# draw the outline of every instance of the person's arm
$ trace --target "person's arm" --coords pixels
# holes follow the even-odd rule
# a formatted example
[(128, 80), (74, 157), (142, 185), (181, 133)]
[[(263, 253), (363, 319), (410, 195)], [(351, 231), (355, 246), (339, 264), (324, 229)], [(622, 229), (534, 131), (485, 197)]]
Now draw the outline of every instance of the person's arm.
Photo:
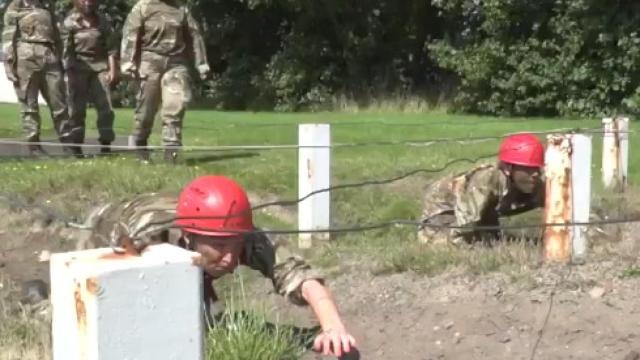
[(63, 22), (60, 28), (60, 32), (62, 40), (62, 60), (63, 66), (65, 70), (69, 69), (72, 65), (75, 55), (75, 46), (74, 41), (73, 26), (71, 17), (67, 17)]
[(117, 33), (108, 21), (108, 20), (103, 17), (101, 19), (102, 30), (106, 37), (106, 44), (108, 56), (109, 76), (109, 84), (114, 87), (119, 82), (120, 74), (118, 39)]
[(16, 55), (16, 44), (18, 29), (17, 11), (15, 7), (15, 2), (11, 2), (8, 6), (4, 15), (4, 27), (2, 33), (2, 49), (4, 57), (5, 70), (7, 78), (14, 83), (19, 80), (15, 71)]
[(185, 9), (186, 13), (188, 36), (188, 40), (190, 41), (189, 48), (193, 49), (193, 54), (195, 65), (201, 79), (205, 79), (210, 73), (210, 69), (207, 58), (205, 43), (199, 27), (197, 23), (189, 11)]
[(352, 348), (356, 346), (356, 342), (352, 335), (347, 331), (340, 317), (337, 307), (329, 290), (318, 281), (313, 279), (304, 281), (301, 286), (302, 295), (313, 310), (322, 328), (322, 333), (316, 337), (313, 349), (326, 355), (334, 355), (339, 357), (346, 353), (351, 352)]
[(141, 2), (138, 2), (132, 9), (127, 18), (123, 30), (121, 45), (120, 60), (121, 58), (121, 72), (134, 78), (137, 78), (138, 74), (138, 61), (140, 49), (140, 36), (143, 26), (143, 18)]
[(277, 246), (265, 235), (261, 233), (248, 235), (245, 239), (245, 249), (241, 259), (241, 263), (261, 272), (264, 276), (271, 279), (277, 293), (285, 297), (292, 303), (298, 305), (309, 305), (315, 313), (323, 331), (316, 338), (314, 342), (314, 349), (326, 355), (340, 356), (351, 351), (355, 344), (354, 338), (347, 331), (340, 317), (335, 303), (328, 289), (323, 285), (324, 280), (321, 274), (310, 266), (305, 260), (289, 251), (284, 245)]

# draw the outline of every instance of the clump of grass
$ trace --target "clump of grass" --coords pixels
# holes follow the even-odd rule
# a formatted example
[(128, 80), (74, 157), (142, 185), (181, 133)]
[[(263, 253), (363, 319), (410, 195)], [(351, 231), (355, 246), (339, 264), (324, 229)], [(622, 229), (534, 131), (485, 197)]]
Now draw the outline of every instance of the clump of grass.
[(0, 360), (51, 360), (51, 349), (50, 330), (48, 321), (38, 313), (38, 309), (25, 307), (16, 304), (10, 297), (12, 285), (0, 278)]
[(624, 278), (635, 278), (640, 277), (640, 267), (638, 266), (630, 266), (623, 271), (622, 276)]
[(373, 273), (384, 274), (411, 271), (421, 274), (430, 275), (436, 275), (452, 268), (461, 268), (467, 272), (474, 274), (484, 274), (499, 271), (516, 271), (530, 266), (535, 263), (539, 255), (538, 247), (524, 242), (504, 242), (489, 246), (481, 245), (470, 247), (438, 246), (433, 246), (418, 244), (412, 244), (396, 248), (385, 256)]
[(220, 320), (215, 323), (210, 329), (207, 338), (207, 351), (206, 360), (251, 360), (255, 359), (268, 360), (299, 360), (304, 350), (293, 329), (268, 322), (264, 315), (256, 311), (245, 311), (239, 312), (225, 311)]
[(226, 302), (228, 304), (224, 311), (215, 318), (209, 329), (206, 340), (206, 360), (251, 360), (255, 359), (268, 360), (299, 360), (310, 342), (312, 333), (307, 330), (272, 322), (267, 319), (266, 311), (260, 311), (255, 309), (256, 304), (252, 304), (247, 300), (242, 277), (238, 275), (233, 278), (235, 287), (231, 290)]

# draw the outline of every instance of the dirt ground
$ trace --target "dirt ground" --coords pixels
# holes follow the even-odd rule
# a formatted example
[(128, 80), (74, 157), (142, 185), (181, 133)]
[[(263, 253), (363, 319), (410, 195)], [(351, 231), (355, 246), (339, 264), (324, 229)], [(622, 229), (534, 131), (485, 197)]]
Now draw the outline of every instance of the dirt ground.
[[(434, 277), (428, 277), (411, 273), (377, 276), (357, 266), (347, 269), (329, 282), (348, 326), (359, 341), (362, 359), (401, 359), (412, 360), (445, 359), (608, 359), (623, 360), (640, 359), (634, 351), (640, 352), (640, 302), (637, 295), (640, 290), (640, 277), (622, 277), (624, 270), (638, 258), (628, 253), (637, 247), (634, 236), (625, 236), (626, 240), (616, 246), (627, 255), (624, 261), (614, 257), (609, 261), (589, 262), (585, 265), (569, 267), (555, 266), (541, 266), (517, 277), (499, 273), (475, 276), (454, 271)], [(71, 230), (30, 217), (28, 213), (16, 213), (2, 208), (0, 212), (0, 276), (8, 276), (17, 283), (36, 278), (48, 280), (48, 263), (37, 261), (42, 252), (74, 248)], [(300, 326), (311, 325), (310, 309), (289, 306), (274, 294), (267, 280), (251, 285), (251, 298), (265, 299), (276, 313)], [(628, 229), (627, 234), (637, 233), (636, 229)], [(307, 360), (321, 357), (309, 354)], [(22, 226), (22, 233), (14, 231)]]

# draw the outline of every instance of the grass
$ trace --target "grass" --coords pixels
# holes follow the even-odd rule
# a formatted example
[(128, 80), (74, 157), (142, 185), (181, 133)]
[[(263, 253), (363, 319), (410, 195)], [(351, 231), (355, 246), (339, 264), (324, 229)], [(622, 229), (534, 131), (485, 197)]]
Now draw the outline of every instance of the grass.
[(281, 323), (279, 319), (272, 321), (269, 317), (270, 313), (264, 304), (249, 299), (244, 289), (244, 284), (251, 275), (241, 271), (224, 280), (221, 287), (226, 289), (224, 299), (225, 307), (224, 311), (216, 316), (206, 338), (206, 360), (251, 360), (255, 359), (276, 360), (298, 360), (311, 344), (318, 329), (303, 329)]
[(41, 309), (27, 306), (23, 306), (13, 300), (9, 295), (14, 291), (13, 286), (9, 281), (3, 278), (0, 273), (0, 360), (51, 360), (51, 343), (49, 333), (50, 329), (46, 320), (46, 314), (43, 316)]
[(624, 278), (636, 278), (640, 277), (640, 267), (636, 266), (631, 266), (624, 270), (622, 276)]

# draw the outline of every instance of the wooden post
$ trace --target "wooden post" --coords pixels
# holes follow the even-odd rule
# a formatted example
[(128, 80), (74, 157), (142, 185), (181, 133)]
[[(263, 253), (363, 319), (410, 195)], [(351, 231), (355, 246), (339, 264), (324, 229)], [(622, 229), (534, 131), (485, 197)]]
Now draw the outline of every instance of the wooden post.
[[(330, 188), (330, 168), (331, 140), (329, 124), (299, 124), (299, 147), (298, 186), (299, 199), (315, 191)], [(298, 206), (298, 226), (300, 230), (309, 230), (328, 229), (330, 225), (330, 191), (315, 194), (300, 202)], [(329, 233), (299, 234), (299, 248), (310, 248), (312, 244), (312, 239), (329, 240)]]
[[(571, 177), (572, 187), (571, 191), (572, 203), (572, 222), (577, 223), (581, 223), (588, 222), (590, 218), (591, 190), (592, 138), (590, 135), (582, 134), (574, 134), (571, 138), (572, 152)], [(586, 256), (588, 247), (587, 226), (575, 226), (571, 228), (572, 238), (572, 261), (576, 263), (582, 262)]]
[[(571, 184), (571, 135), (548, 135), (548, 144), (545, 156), (545, 170), (546, 184), (544, 218), (544, 223), (567, 223), (572, 219)], [(570, 231), (569, 227), (553, 226), (544, 229), (544, 260), (551, 261), (569, 262), (571, 254)]]
[(604, 134), (603, 135), (603, 146), (602, 171), (603, 181), (605, 188), (610, 189), (624, 190), (627, 183), (628, 159), (628, 136), (629, 118), (615, 117), (617, 118), (604, 118), (602, 121)]

